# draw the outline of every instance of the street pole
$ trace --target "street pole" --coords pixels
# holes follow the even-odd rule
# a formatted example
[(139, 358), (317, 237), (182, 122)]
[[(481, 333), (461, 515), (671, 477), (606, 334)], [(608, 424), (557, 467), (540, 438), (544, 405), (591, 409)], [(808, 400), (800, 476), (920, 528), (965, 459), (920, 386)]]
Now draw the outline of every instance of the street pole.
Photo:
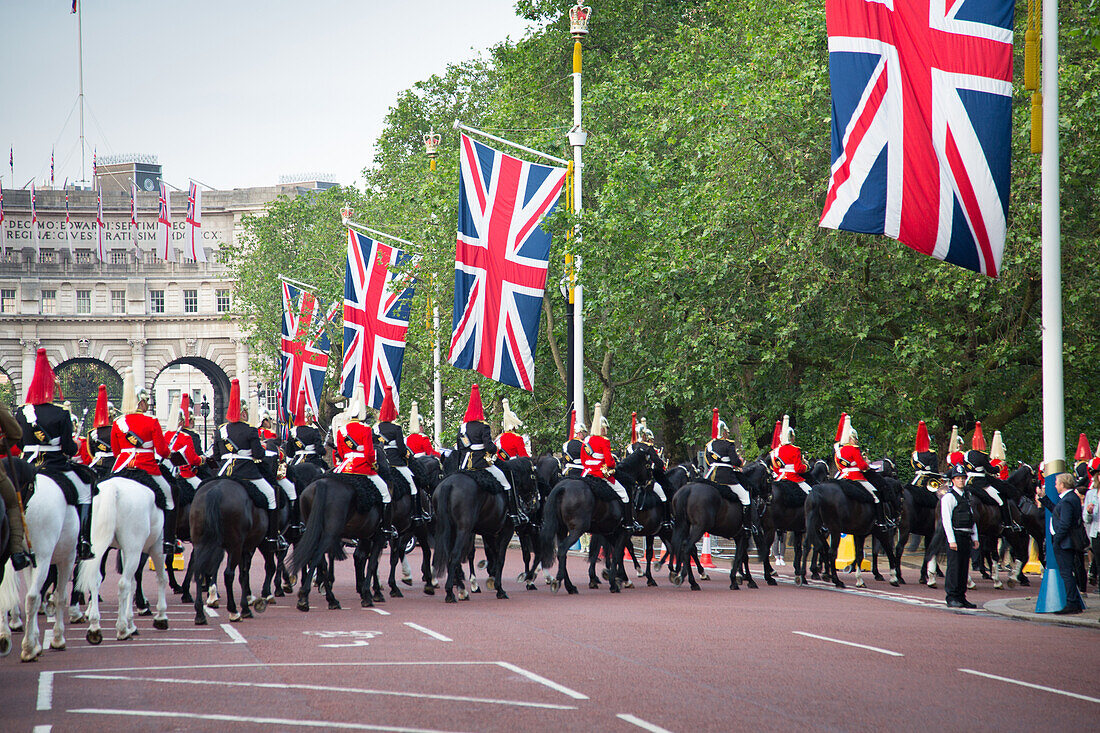
[[(1046, 495), (1054, 502), (1059, 501), (1055, 486), (1056, 476), (1066, 470), (1065, 452), (1062, 314), (1061, 309), (1060, 216), (1058, 108), (1058, 0), (1048, 0), (1042, 4), (1042, 98), (1041, 218), (1042, 358), (1044, 487)], [(1037, 599), (1036, 613), (1054, 612), (1066, 607), (1066, 592), (1059, 574), (1050, 533), (1046, 531), (1046, 560), (1041, 589)], [(1047, 511), (1046, 525), (1052, 517)]]
[[(434, 377), (433, 382), (433, 407), (434, 439), (437, 448), (442, 447), (442, 391), (440, 365), (439, 325), (439, 316), (433, 276), (429, 282), (430, 293), (429, 299), (432, 304), (433, 352)], [(435, 173), (437, 152), (442, 137), (432, 129), (424, 138), (425, 149), (429, 159), (429, 171)]]
[[(591, 7), (582, 6), (579, 1), (570, 11), (570, 30), (574, 39), (573, 52), (573, 126), (568, 134), (569, 142), (573, 149), (573, 213), (580, 216), (582, 210), (582, 179), (583, 175), (582, 152), (587, 139), (587, 134), (582, 125), (582, 48), (581, 39), (588, 34), (588, 23), (591, 13)], [(583, 287), (578, 278), (582, 264), (580, 254), (572, 257), (573, 333), (573, 405), (579, 422), (584, 420), (585, 408), (583, 354)], [(581, 232), (578, 227), (573, 242), (580, 243)]]

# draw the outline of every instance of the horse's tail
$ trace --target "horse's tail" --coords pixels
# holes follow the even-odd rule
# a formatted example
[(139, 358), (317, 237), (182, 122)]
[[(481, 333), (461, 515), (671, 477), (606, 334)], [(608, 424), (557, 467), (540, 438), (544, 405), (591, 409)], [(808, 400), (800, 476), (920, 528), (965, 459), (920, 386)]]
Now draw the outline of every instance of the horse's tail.
[(192, 534), (193, 549), (190, 562), (194, 572), (199, 577), (214, 577), (224, 555), (223, 540), (223, 530), (221, 518), (221, 506), (224, 492), (217, 488), (211, 488), (202, 498), (203, 515), (202, 530), (198, 537)]
[(298, 574), (306, 565), (316, 566), (321, 564), (327, 551), (331, 552), (335, 560), (342, 560), (346, 558), (339, 535), (339, 529), (326, 531), (326, 515), (336, 498), (331, 494), (328, 480), (321, 480), (313, 482), (314, 493), (310, 511), (305, 530), (295, 546), (287, 567), (292, 574)]
[(556, 557), (556, 543), (560, 529), (560, 513), (559, 509), (562, 494), (564, 490), (560, 484), (552, 490), (545, 501), (543, 511), (543, 522), (539, 538), (539, 559), (544, 569), (548, 570), (553, 567)]
[(439, 485), (436, 489), (433, 499), (436, 505), (434, 543), (434, 554), (432, 560), (433, 575), (437, 578), (442, 578), (451, 559), (452, 544), (454, 544), (455, 530), (453, 519), (448, 506), (453, 484), (448, 482)]
[[(118, 519), (118, 486), (114, 480), (106, 480), (98, 483), (99, 492), (95, 500), (90, 536), (93, 558), (80, 562), (78, 567), (76, 589), (86, 595), (98, 590), (100, 567), (101, 561), (108, 550), (115, 535)], [(121, 552), (118, 559), (121, 563)]]

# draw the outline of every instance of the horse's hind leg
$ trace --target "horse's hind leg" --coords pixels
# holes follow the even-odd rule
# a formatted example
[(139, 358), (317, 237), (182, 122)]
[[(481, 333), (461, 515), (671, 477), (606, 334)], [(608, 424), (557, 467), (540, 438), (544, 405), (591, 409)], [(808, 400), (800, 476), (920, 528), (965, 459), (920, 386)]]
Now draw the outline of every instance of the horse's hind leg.
[(654, 587), (658, 585), (652, 574), (652, 567), (654, 551), (654, 538), (652, 534), (645, 538), (645, 552), (646, 566), (644, 576), (647, 581), (647, 586)]
[[(194, 572), (189, 562), (187, 573), (187, 577), (193, 578), (195, 589), (193, 601), (195, 612), (195, 625), (207, 625), (207, 620), (204, 610), (203, 599), (203, 587), (205, 580), (202, 573), (198, 572)], [(194, 556), (194, 549), (192, 556)]]
[(316, 566), (312, 564), (307, 563), (300, 569), (300, 581), (298, 593), (298, 599), (296, 603), (296, 608), (300, 611), (305, 612), (309, 612), (309, 594), (312, 587), (313, 575), (316, 570)]
[(242, 554), (242, 560), (238, 568), (238, 579), (241, 591), (241, 618), (252, 618), (251, 604), (255, 601), (250, 586), (250, 568), (254, 550)]
[[(840, 579), (836, 567), (836, 560), (840, 539), (840, 532), (830, 532), (828, 546), (822, 558), (823, 566), (823, 572), (827, 578), (831, 576), (834, 583), (835, 587), (842, 588), (846, 587), (844, 583)], [(861, 563), (857, 563), (857, 583), (860, 581), (860, 570), (858, 570)]]
[(559, 542), (558, 553), (558, 571), (557, 580), (563, 584), (568, 594), (576, 594), (579, 592), (569, 577), (567, 569), (567, 557), (568, 549), (578, 541), (582, 532), (574, 529), (564, 540)]
[(122, 564), (119, 580), (119, 586), (118, 611), (116, 623), (116, 639), (125, 641), (138, 633), (133, 620), (133, 602), (136, 584), (135, 577), (136, 570), (140, 565), (142, 555), (136, 551), (124, 551), (120, 548), (119, 553)]
[(229, 621), (234, 623), (241, 620), (241, 616), (236, 604), (235, 594), (233, 588), (237, 568), (241, 561), (240, 555), (235, 552), (227, 554), (226, 565), (223, 575), (223, 581), (225, 586), (226, 598), (226, 608), (229, 614)]

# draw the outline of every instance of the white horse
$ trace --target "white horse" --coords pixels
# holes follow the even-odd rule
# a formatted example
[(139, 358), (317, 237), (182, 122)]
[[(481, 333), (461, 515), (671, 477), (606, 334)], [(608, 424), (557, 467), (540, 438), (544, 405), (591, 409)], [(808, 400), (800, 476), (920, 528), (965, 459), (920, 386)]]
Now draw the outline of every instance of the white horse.
[(145, 486), (129, 479), (115, 476), (99, 481), (99, 493), (93, 500), (91, 541), (94, 558), (81, 563), (76, 587), (84, 593), (88, 603), (87, 614), (89, 625), (86, 636), (89, 643), (98, 645), (102, 640), (98, 592), (101, 584), (100, 561), (110, 547), (117, 547), (121, 556), (122, 570), (119, 580), (118, 609), (116, 624), (116, 639), (125, 640), (136, 634), (133, 603), (136, 577), (143, 551), (152, 558), (158, 581), (158, 594), (153, 627), (161, 631), (168, 628), (166, 593), (168, 580), (163, 551), (163, 513), (156, 507), (154, 493)]
[[(21, 656), (23, 662), (34, 661), (43, 651), (39, 637), (38, 612), (41, 601), (40, 591), (51, 565), (57, 566), (57, 580), (55, 594), (59, 606), (68, 596), (69, 584), (75, 563), (78, 528), (77, 508), (68, 504), (60, 487), (50, 478), (40, 474), (35, 477), (35, 490), (26, 507), (27, 537), (36, 557), (37, 565), (16, 573), (8, 566), (0, 592), (0, 647), (10, 638), (8, 614), (18, 607), (17, 578), (26, 585), (24, 624), (25, 628)], [(64, 613), (58, 611), (54, 616), (54, 624), (50, 647), (62, 651), (66, 645), (64, 634)]]

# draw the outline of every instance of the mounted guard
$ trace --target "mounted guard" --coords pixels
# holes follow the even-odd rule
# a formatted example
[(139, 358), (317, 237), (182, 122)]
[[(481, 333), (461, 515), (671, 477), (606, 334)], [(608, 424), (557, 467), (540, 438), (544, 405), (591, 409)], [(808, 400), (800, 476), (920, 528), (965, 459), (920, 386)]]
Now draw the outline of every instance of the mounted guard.
[[(980, 498), (984, 495), (1000, 508), (1003, 526), (1007, 531), (1022, 532), (1023, 528), (1018, 525), (1011, 516), (1010, 508), (1001, 496), (1000, 489), (1008, 485), (999, 477), (999, 469), (991, 463), (992, 457), (987, 448), (980, 421), (976, 423), (970, 450), (966, 452), (963, 464), (967, 472), (967, 485), (974, 494)], [(1002, 465), (1005, 458), (1003, 441), (999, 441), (999, 445), (994, 445)]]
[(517, 457), (530, 457), (530, 453), (524, 437), (515, 431), (524, 425), (518, 415), (511, 410), (508, 399), (504, 398), (502, 402), (503, 409), (502, 422), (502, 431), (498, 438), (498, 442), (501, 460), (506, 460)]
[(379, 447), (384, 450), (387, 461), (394, 472), (393, 480), (404, 482), (412, 498), (412, 504), (415, 509), (412, 519), (415, 522), (423, 522), (425, 518), (421, 509), (417, 486), (409, 462), (412, 454), (405, 441), (403, 430), (396, 422), (398, 414), (393, 395), (392, 386), (387, 385), (382, 405), (379, 411), (378, 421), (374, 427), (374, 433)]
[(562, 446), (562, 460), (563, 464), (562, 477), (578, 478), (584, 475), (583, 453), (585, 441), (588, 435), (586, 427), (582, 419), (577, 421), (574, 410), (571, 414), (573, 418), (571, 426), (570, 437)]
[(324, 439), (322, 433), (314, 423), (312, 412), (305, 404), (304, 391), (299, 396), (295, 410), (294, 423), (289, 432), (289, 437), (284, 448), (289, 464), (296, 465), (305, 462), (313, 463), (323, 470), (328, 470), (328, 465), (324, 460)]
[(629, 532), (643, 532), (644, 528), (633, 519), (633, 511), (627, 491), (615, 477), (615, 458), (612, 452), (610, 442), (606, 436), (608, 422), (603, 415), (602, 405), (597, 403), (594, 410), (591, 433), (583, 444), (582, 460), (584, 468), (583, 475), (602, 479), (610, 485), (623, 504), (622, 526)]
[[(706, 445), (704, 452), (704, 479), (729, 487), (738, 498), (744, 510), (750, 518), (751, 531), (755, 534), (760, 531), (758, 513), (753, 505), (748, 490), (740, 483), (738, 471), (744, 464), (733, 442), (729, 440), (729, 426), (720, 418), (718, 408), (713, 408), (711, 439)], [(772, 443), (777, 442), (777, 435), (781, 428), (778, 421)]]
[[(653, 448), (653, 455), (657, 456), (657, 468), (663, 472), (665, 468), (664, 462), (659, 456), (657, 451), (653, 445), (653, 433), (646, 428), (644, 416), (639, 424), (636, 412), (632, 412), (631, 437), (625, 452), (627, 456), (644, 447)], [(668, 511), (668, 499), (663, 487), (659, 481), (654, 481), (651, 488)], [(671, 529), (671, 510), (665, 514), (669, 518), (663, 523)], [(639, 493), (639, 503), (643, 497)], [(635, 508), (640, 509), (642, 504)]]
[(87, 436), (88, 449), (91, 455), (91, 461), (88, 465), (101, 478), (106, 477), (112, 469), (115, 461), (115, 457), (111, 444), (111, 437), (113, 421), (110, 414), (110, 406), (105, 385), (99, 385), (92, 429)]
[(70, 459), (77, 454), (78, 448), (73, 438), (72, 416), (66, 409), (53, 403), (56, 387), (56, 378), (44, 348), (38, 348), (34, 371), (28, 390), (26, 402), (17, 412), (15, 417), (22, 432), (23, 457), (41, 472), (53, 475), (57, 481), (70, 483), (76, 492), (79, 522), (77, 561), (93, 558), (90, 540), (92, 489), (89, 476), (82, 476)]
[(914, 448), (911, 458), (911, 465), (915, 472), (912, 485), (925, 489), (933, 494), (937, 494), (943, 478), (939, 471), (939, 462), (938, 455), (931, 447), (931, 440), (925, 423), (922, 419), (918, 425)]
[(779, 437), (778, 444), (771, 452), (771, 465), (777, 481), (787, 481), (798, 485), (807, 495), (812, 489), (804, 477), (809, 468), (803, 461), (801, 448), (793, 443), (794, 429), (790, 427), (789, 416), (785, 414), (782, 421)]
[(378, 461), (375, 443), (377, 434), (366, 424), (367, 408), (365, 397), (361, 386), (357, 385), (345, 413), (352, 413), (345, 416), (346, 422), (337, 427), (334, 419), (334, 427), (336, 431), (335, 443), (338, 459), (334, 472), (342, 474), (351, 474), (365, 477), (379, 493), (383, 506), (383, 518), (380, 530), (389, 537), (396, 537), (397, 533), (392, 526), (390, 506), (392, 498), (388, 485), (378, 471)]
[(34, 556), (30, 551), (25, 538), (25, 517), (20, 495), (8, 474), (9, 469), (14, 473), (14, 465), (10, 457), (19, 452), (18, 446), (22, 436), (22, 430), (19, 424), (9, 411), (4, 401), (0, 401), (0, 457), (8, 457), (6, 464), (0, 461), (0, 496), (4, 500), (10, 535), (10, 558), (14, 570), (19, 571), (34, 563)]
[(850, 416), (844, 413), (842, 423), (838, 428), (839, 432), (835, 460), (838, 471), (836, 478), (858, 485), (867, 491), (873, 499), (876, 519), (875, 527), (889, 531), (895, 525), (885, 517), (885, 506), (879, 498), (877, 490), (867, 479), (865, 472), (871, 470), (869, 464), (863, 457), (858, 444), (858, 434), (851, 424)]
[(435, 447), (430, 437), (422, 432), (417, 401), (413, 401), (411, 405), (409, 424), (409, 433), (404, 440), (414, 458), (430, 455), (438, 458), (441, 454)]
[(168, 446), (170, 460), (177, 468), (179, 478), (193, 488), (197, 491), (200, 481), (195, 471), (202, 462), (201, 453), (201, 443), (197, 442), (198, 436), (189, 429), (192, 420), (190, 412), (190, 396), (185, 393), (181, 395), (180, 405), (177, 411), (177, 429), (165, 434), (165, 440)]
[(948, 452), (947, 461), (948, 467), (965, 464), (965, 455), (963, 440), (959, 434), (957, 425), (953, 425), (951, 434), (948, 444)]

